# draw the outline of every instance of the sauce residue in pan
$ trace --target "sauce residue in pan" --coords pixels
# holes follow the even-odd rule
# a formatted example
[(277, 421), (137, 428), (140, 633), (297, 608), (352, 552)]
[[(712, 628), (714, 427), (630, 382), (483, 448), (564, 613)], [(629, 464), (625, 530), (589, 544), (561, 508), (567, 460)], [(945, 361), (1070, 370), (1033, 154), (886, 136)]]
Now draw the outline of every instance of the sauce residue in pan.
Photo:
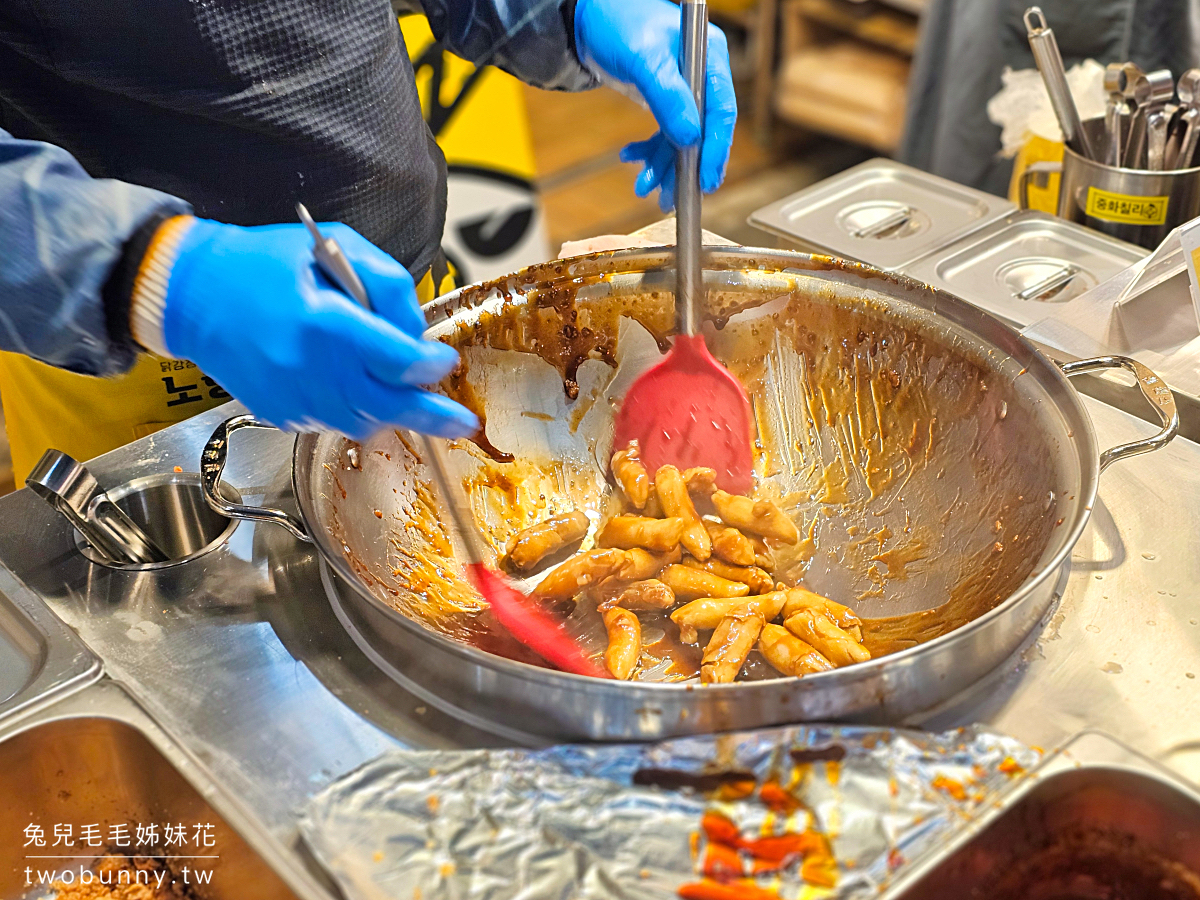
[(699, 677), (703, 652), (701, 646), (684, 643), (679, 637), (679, 632), (664, 614), (661, 618), (661, 622), (654, 622), (654, 617), (643, 613), (642, 620), (647, 631), (654, 624), (658, 624), (662, 631), (662, 637), (643, 648), (643, 654), (651, 660), (661, 662), (669, 662), (666, 672), (669, 677), (680, 680), (692, 679)]
[[(874, 657), (925, 642), (973, 619), (1009, 596), (1033, 569), (1055, 519), (1033, 497), (1045, 497), (1055, 487), (1052, 455), (1040, 440), (1028, 405), (973, 348), (903, 319), (870, 298), (847, 301), (846, 287), (800, 277), (792, 277), (790, 294), (709, 291), (709, 317), (723, 319), (725, 327), (709, 343), (752, 393), (757, 426), (760, 491), (783, 504), (803, 530), (795, 549), (778, 549), (778, 571), (840, 601), (869, 600), (876, 615), (863, 621), (864, 642)], [(673, 297), (668, 290), (616, 296), (595, 266), (591, 272), (564, 273), (554, 285), (503, 282), (504, 301), (442, 338), (459, 347), (477, 346), (535, 354), (556, 368), (568, 398), (578, 397), (577, 371), (586, 358), (617, 365), (619, 323), (623, 316), (642, 324), (661, 346), (674, 324)], [(417, 527), (401, 545), (409, 561), (383, 593), (402, 611), (415, 605), (393, 597), (396, 588), (419, 595), (419, 620), (477, 645), (490, 630), (477, 624), (483, 603), (444, 557), (433, 505), (419, 502), (401, 528)], [(530, 508), (542, 519), (567, 499), (561, 486), (551, 485), (533, 505), (516, 498), (532, 464), (491, 445), (483, 432), (474, 439), (486, 458), (467, 484), (476, 513), (497, 546), (531, 520)], [(646, 647), (647, 658), (666, 663), (668, 681), (695, 677), (700, 649), (682, 644), (664, 627), (664, 636)], [(441, 389), (480, 414), (486, 412), (463, 366)], [(590, 507), (604, 514), (604, 484), (596, 484)], [(374, 572), (363, 579), (374, 591), (387, 580)], [(767, 310), (747, 321), (735, 314)], [(430, 600), (435, 593), (449, 597), (445, 603)]]

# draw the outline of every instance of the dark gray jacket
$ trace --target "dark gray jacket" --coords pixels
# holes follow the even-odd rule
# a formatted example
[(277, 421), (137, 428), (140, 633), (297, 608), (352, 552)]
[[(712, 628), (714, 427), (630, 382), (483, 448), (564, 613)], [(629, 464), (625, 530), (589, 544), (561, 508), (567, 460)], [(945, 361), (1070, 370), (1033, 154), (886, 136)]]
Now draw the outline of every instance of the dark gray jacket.
[[(242, 226), (293, 221), (296, 200), (303, 201), (318, 220), (343, 221), (393, 255), (419, 279), (437, 255), (446, 209), (445, 161), (422, 117), (412, 68), (389, 0), (8, 0), (0, 5), (0, 348), (19, 351), (54, 365), (89, 374), (112, 374), (128, 368), (137, 353), (120, 324), (107, 320), (102, 293), (133, 234), (163, 213), (186, 212)], [(399, 7), (426, 13), (436, 36), (447, 49), (477, 64), (492, 63), (541, 88), (576, 90), (595, 84), (573, 51), (573, 0), (403, 0)]]

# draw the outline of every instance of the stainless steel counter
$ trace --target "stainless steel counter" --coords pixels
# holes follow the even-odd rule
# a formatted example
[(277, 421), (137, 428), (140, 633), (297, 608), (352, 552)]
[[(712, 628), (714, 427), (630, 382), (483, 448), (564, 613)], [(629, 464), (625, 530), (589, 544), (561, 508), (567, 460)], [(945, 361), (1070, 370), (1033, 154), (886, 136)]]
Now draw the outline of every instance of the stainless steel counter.
[[(313, 550), (277, 527), (241, 522), (226, 545), (184, 566), (153, 572), (119, 572), (91, 564), (79, 553), (69, 527), (40, 500), (24, 490), (0, 500), (0, 521), (24, 524), (0, 534), (0, 562), (46, 601), (103, 660), (108, 675), (124, 684), (221, 790), (237, 800), (301, 866), (306, 858), (297, 845), (296, 816), (305, 799), (328, 782), (391, 747), (492, 746), (502, 741), (448, 718), (382, 676), (344, 634), (325, 599)], [(984, 721), (1026, 742), (1049, 749), (1086, 725), (1096, 726), (1200, 781), (1200, 725), (1189, 712), (1200, 705), (1200, 562), (1195, 535), (1200, 531), (1200, 446), (1179, 438), (1165, 450), (1114, 465), (1102, 478), (1099, 504), (1078, 547), (1064, 597), (1042, 633), (996, 673), (949, 706), (908, 723), (942, 727)], [(89, 465), (106, 489), (150, 474), (197, 471), (201, 446), (219, 420), (241, 410), (231, 404), (101, 457)], [(288, 496), (291, 438), (278, 432), (239, 432), (225, 476), (249, 502)], [(1151, 433), (1151, 425), (1092, 400), (1085, 400), (1103, 447)]]

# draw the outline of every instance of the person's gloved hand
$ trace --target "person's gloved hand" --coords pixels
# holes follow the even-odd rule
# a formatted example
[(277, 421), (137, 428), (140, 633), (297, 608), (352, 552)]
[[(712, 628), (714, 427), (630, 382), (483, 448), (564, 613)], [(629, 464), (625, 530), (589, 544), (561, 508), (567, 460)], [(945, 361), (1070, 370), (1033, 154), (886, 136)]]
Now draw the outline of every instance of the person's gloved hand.
[(709, 25), (707, 51), (705, 117), (701, 124), (695, 102), (679, 70), (680, 8), (665, 0), (578, 0), (575, 15), (576, 48), (584, 64), (638, 89), (662, 129), (648, 140), (630, 144), (621, 152), (621, 160), (645, 164), (634, 188), (639, 197), (661, 187), (659, 202), (664, 211), (674, 207), (675, 149), (702, 142), (700, 176), (702, 191), (712, 193), (723, 180), (738, 114), (726, 39), (720, 28)]
[(286, 430), (332, 429), (359, 440), (388, 424), (446, 437), (469, 436), (479, 428), (476, 417), (454, 401), (418, 388), (439, 381), (457, 365), (458, 353), (443, 343), (420, 340), (425, 323), (418, 306), (411, 276), (399, 263), (344, 224), (321, 224), (322, 233), (337, 240), (365, 287), (375, 313), (364, 310), (327, 280), (314, 263), (311, 237), (299, 223), (246, 228), (198, 218), (183, 237), (170, 273), (163, 311), (163, 338), (172, 356), (189, 359), (259, 417)]

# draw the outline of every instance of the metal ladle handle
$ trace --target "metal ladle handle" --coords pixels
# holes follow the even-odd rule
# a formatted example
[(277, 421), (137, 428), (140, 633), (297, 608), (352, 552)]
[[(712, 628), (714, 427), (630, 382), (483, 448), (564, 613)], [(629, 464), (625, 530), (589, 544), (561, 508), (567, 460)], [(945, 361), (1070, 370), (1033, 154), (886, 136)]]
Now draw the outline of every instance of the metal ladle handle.
[(313, 252), (314, 258), (322, 272), (344, 292), (365, 309), (371, 310), (368, 296), (364, 286), (336, 240), (322, 235), (315, 222), (304, 205), (297, 201), (296, 210), (298, 216), (314, 240)]
[(1064, 363), (1060, 366), (1062, 371), (1068, 377), (1101, 369), (1122, 368), (1133, 374), (1144, 397), (1155, 409), (1163, 426), (1159, 433), (1152, 437), (1119, 445), (1104, 451), (1099, 457), (1099, 467), (1101, 472), (1118, 460), (1160, 449), (1175, 437), (1180, 427), (1180, 420), (1173, 394), (1164, 381), (1145, 365), (1130, 357), (1112, 355)]
[[(703, 263), (701, 213), (702, 202), (699, 169), (701, 148), (699, 144), (676, 151), (676, 303), (677, 329), (680, 334), (691, 336), (698, 332), (701, 324), (703, 293)], [(708, 14), (705, 0), (681, 0), (680, 71), (694, 97), (699, 115), (702, 142), (705, 114), (705, 82)]]
[(215, 511), (228, 518), (272, 523), (282, 526), (300, 540), (311, 543), (312, 539), (304, 523), (296, 517), (277, 509), (253, 506), (230, 502), (221, 495), (219, 488), (227, 459), (230, 436), (236, 431), (245, 428), (259, 428), (275, 430), (273, 426), (258, 420), (252, 415), (247, 414), (230, 418), (219, 424), (208, 440), (202, 452), (200, 470), (202, 491), (208, 505)]
[(447, 442), (442, 439), (426, 435), (420, 435), (433, 473), (435, 485), (442, 497), (452, 521), (460, 537), (468, 564), (485, 564), (486, 552), (469, 508), (465, 505), (465, 492), (461, 489), (456, 489), (451, 479), (448, 456), (449, 448)]
[[(447, 443), (439, 438), (421, 435), (437, 487), (459, 534), (469, 563), (484, 563), (486, 551), (467, 505), (464, 491), (455, 488), (451, 480), (448, 456), (449, 448)], [(297, 203), (296, 208), (298, 215), (314, 239), (314, 257), (320, 269), (344, 292), (366, 309), (372, 309), (369, 297), (360, 279), (335, 239), (322, 235), (303, 204)], [(277, 514), (275, 510), (261, 510), (259, 514)], [(288, 526), (298, 536), (302, 536), (292, 528)]]
[(1040, 8), (1035, 6), (1027, 9), (1024, 16), (1029, 44), (1063, 134), (1065, 144), (1084, 158), (1095, 159), (1088, 135), (1082, 125), (1078, 110), (1067, 83), (1063, 61), (1053, 32)]

